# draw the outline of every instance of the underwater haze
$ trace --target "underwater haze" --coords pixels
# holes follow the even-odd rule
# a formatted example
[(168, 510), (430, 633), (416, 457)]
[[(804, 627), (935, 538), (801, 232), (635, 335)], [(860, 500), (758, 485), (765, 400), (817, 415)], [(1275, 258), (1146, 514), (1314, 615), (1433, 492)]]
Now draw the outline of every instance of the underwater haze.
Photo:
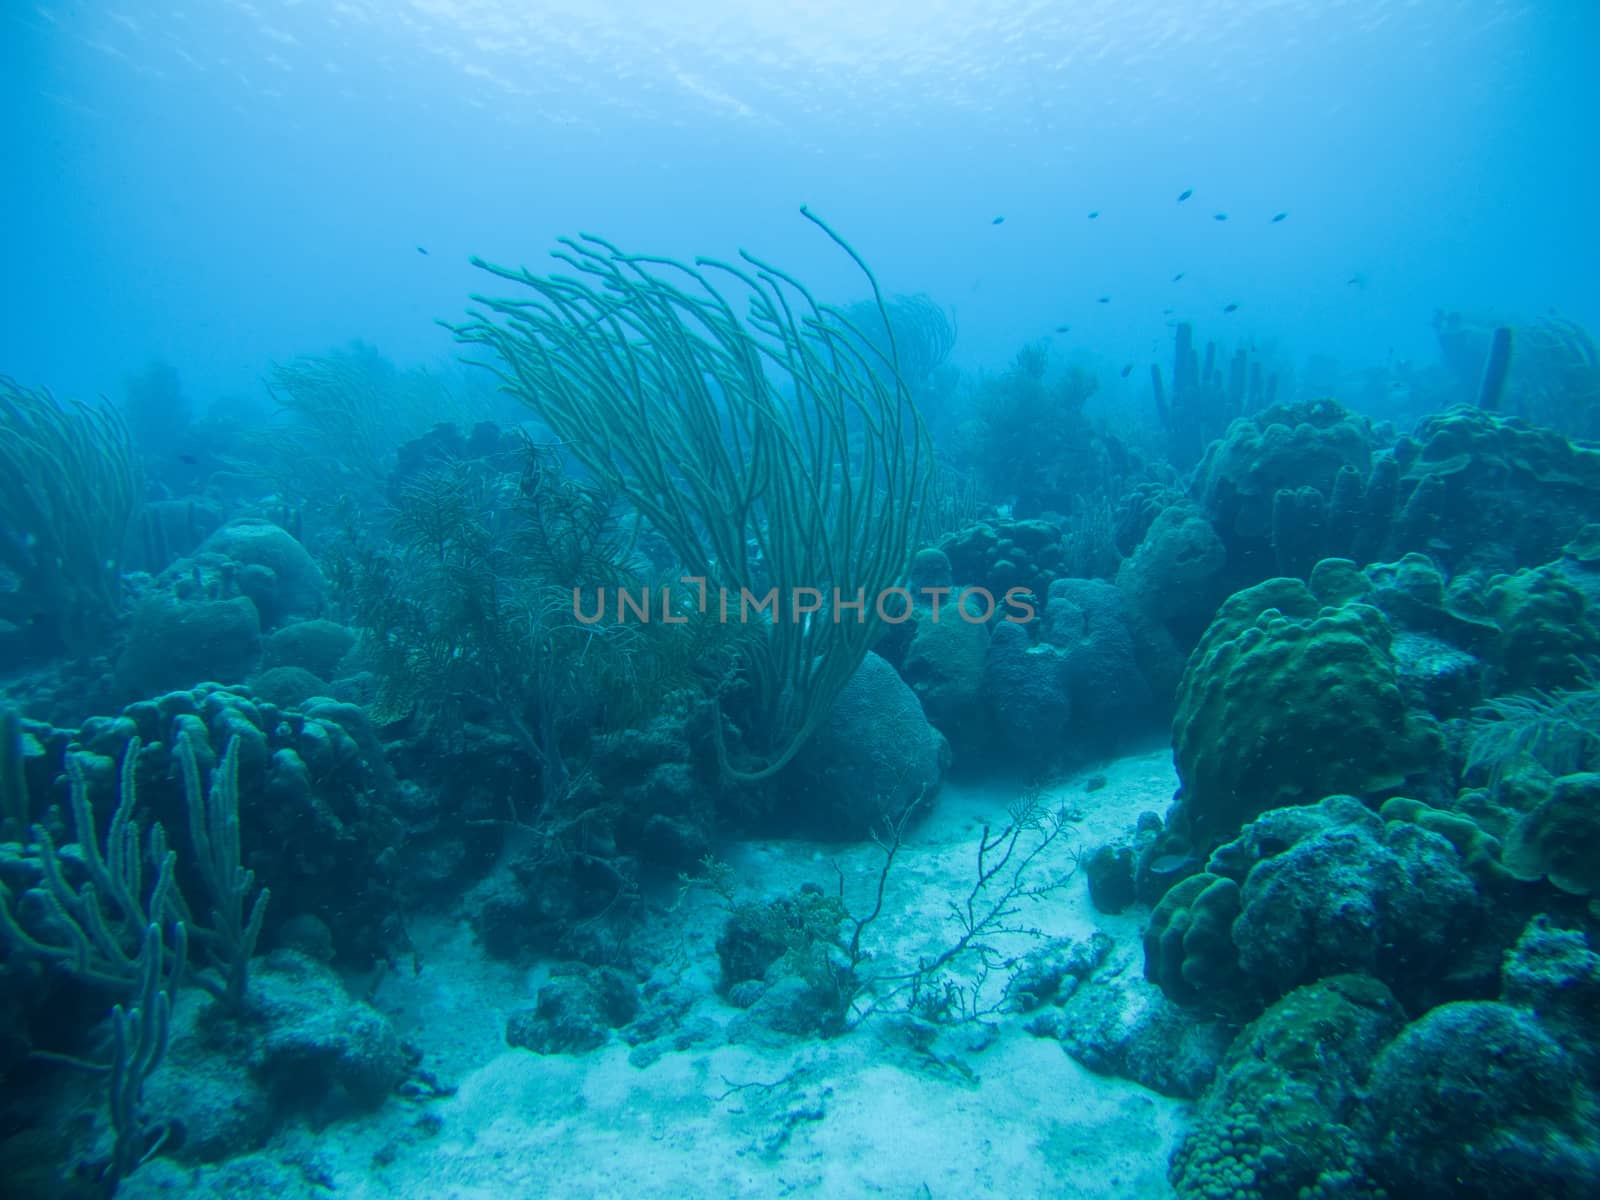
[(1600, 179), (1591, 120), (1600, 92), (1588, 60), (1600, 36), (1600, 12), (1578, 0), (1549, 3), (1068, 0), (1058, 3), (488, 3), (19, 3), (3, 12), (5, 318), (0, 353), (10, 373), (74, 393), (116, 395), (124, 376), (152, 359), (171, 360), (200, 395), (249, 391), (268, 362), (360, 337), (406, 363), (452, 353), (436, 318), (457, 319), (478, 280), (466, 259), (537, 264), (557, 236), (591, 231), (641, 253), (726, 255), (747, 247), (842, 295), (857, 283), (794, 216), (806, 202), (852, 239), (896, 292), (924, 291), (958, 314), (963, 360), (1003, 362), (1018, 344), (1071, 324), (1071, 346), (1113, 361), (1150, 357), (1169, 319), (1211, 319), (1236, 302), (1229, 332), (1367, 363), (1426, 353), (1435, 308), (1596, 317), (1600, 254), (1591, 214)]
[(824, 1198), (828, 1200), (1516, 1200), (1600, 1197), (1600, 85), (1598, 0), (0, 0), (0, 1200), (368, 1200)]

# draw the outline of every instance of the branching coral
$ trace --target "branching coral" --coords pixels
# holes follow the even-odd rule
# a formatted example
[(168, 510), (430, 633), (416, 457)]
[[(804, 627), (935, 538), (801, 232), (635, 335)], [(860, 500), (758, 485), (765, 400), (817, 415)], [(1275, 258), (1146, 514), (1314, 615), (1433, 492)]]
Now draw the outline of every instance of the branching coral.
[(132, 445), (125, 423), (115, 410), (76, 402), (61, 404), (46, 390), (26, 389), (8, 377), (0, 376), (0, 619), (32, 626), (58, 647), (78, 651), (88, 648), (116, 614), (120, 595), (119, 559), (126, 530), (140, 498)]
[(567, 756), (584, 734), (617, 726), (638, 713), (642, 699), (667, 692), (688, 670), (674, 661), (686, 653), (710, 651), (697, 640), (698, 623), (578, 621), (573, 593), (595, 594), (602, 589), (644, 591), (631, 523), (619, 523), (610, 497), (563, 474), (548, 453), (530, 446), (521, 475), (474, 460), (459, 460), (418, 473), (399, 490), (391, 521), (392, 546), (386, 553), (362, 542), (344, 565), (365, 649), (378, 671), (382, 707), (394, 716), (412, 712), (443, 737), (470, 720), (507, 729), (539, 767), (540, 810), (554, 817), (571, 784)]
[(891, 331), (901, 377), (914, 388), (924, 385), (948, 359), (958, 337), (955, 319), (928, 295), (919, 293), (914, 295), (898, 295), (887, 298), (881, 312), (875, 303), (863, 302), (850, 306), (843, 311), (884, 361), (890, 360), (890, 335)]
[[(754, 709), (746, 734), (757, 765), (726, 770), (747, 779), (768, 778), (785, 766), (815, 729), (878, 635), (875, 600), (900, 581), (911, 556), (931, 459), (927, 435), (900, 372), (895, 328), (875, 280), (858, 255), (819, 219), (803, 209), (866, 273), (887, 340), (886, 355), (838, 308), (820, 303), (795, 277), (747, 253), (739, 264), (701, 258), (691, 264), (627, 253), (598, 238), (566, 239), (556, 257), (577, 275), (540, 276), (475, 260), (477, 266), (532, 293), (517, 299), (477, 298), (490, 312), (455, 330), (460, 339), (493, 349), (505, 388), (532, 407), (599, 480), (628, 499), (671, 546), (684, 575), (704, 580), (710, 595), (765, 596), (774, 587), (780, 605), (744, 660)], [(864, 607), (807, 614), (792, 599), (809, 590)]]
[(231, 741), (209, 789), (203, 787), (193, 749), (184, 734), (177, 744), (196, 871), (206, 884), (210, 923), (200, 922), (177, 884), (177, 855), (160, 823), (140, 828), (136, 776), (141, 744), (137, 736), (129, 741), (120, 771), (117, 801), (101, 845), (82, 761), (68, 758), (69, 806), (77, 840), (74, 854), (62, 853), (43, 824), (31, 828), (41, 884), (15, 898), (0, 884), (0, 943), (26, 956), (60, 964), (77, 979), (121, 993), (144, 986), (147, 929), (171, 930), (177, 962), (174, 979), (184, 978), (190, 936), (204, 947), (215, 971), (193, 973), (188, 979), (236, 1008), (243, 1003), (249, 965), (262, 925), (270, 893), (256, 888), (254, 874), (240, 865), (236, 741)]
[(1047, 513), (1075, 514), (1084, 508), (1102, 505), (1120, 489), (1125, 478), (1141, 469), (1118, 438), (1096, 427), (1085, 410), (1097, 387), (1095, 377), (1077, 368), (1051, 372), (1046, 344), (1024, 345), (1005, 372), (981, 379), (972, 393), (973, 416), (960, 427), (956, 460), (969, 462), (987, 499), (1006, 501), (1017, 516), (1037, 517)]
[(252, 437), (262, 455), (262, 463), (234, 464), (243, 473), (262, 477), (289, 503), (325, 508), (346, 497), (367, 505), (379, 501), (400, 444), (439, 423), (455, 419), (470, 425), (477, 414), (469, 403), (453, 395), (440, 378), (421, 370), (401, 370), (370, 347), (358, 343), (348, 349), (323, 355), (305, 356), (274, 366), (266, 377), (267, 388), (278, 409), (273, 422), (254, 431)]

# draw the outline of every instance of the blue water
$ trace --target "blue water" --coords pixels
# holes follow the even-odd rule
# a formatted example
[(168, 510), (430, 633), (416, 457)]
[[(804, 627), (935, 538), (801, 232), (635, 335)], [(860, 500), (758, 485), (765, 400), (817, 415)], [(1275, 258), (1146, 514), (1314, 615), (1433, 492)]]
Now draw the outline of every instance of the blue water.
[[(297, 2), (152, 4), (13, 1), (0, 10), (0, 299), (0, 362), (13, 376), (70, 394), (120, 394), (125, 376), (158, 358), (173, 363), (196, 398), (253, 394), (268, 363), (363, 338), (403, 365), (453, 354), (436, 318), (458, 319), (479, 280), (467, 257), (538, 265), (559, 234), (598, 232), (630, 249), (679, 255), (757, 250), (846, 299), (860, 280), (796, 213), (807, 202), (850, 238), (895, 292), (926, 291), (957, 314), (963, 363), (1000, 366), (1024, 342), (1069, 324), (1057, 350), (1111, 366), (1165, 352), (1172, 319), (1279, 349), (1291, 361), (1322, 353), (1353, 367), (1431, 357), (1435, 308), (1600, 322), (1600, 241), (1590, 214), (1600, 187), (1593, 122), (1600, 9), (1582, 0), (1433, 2), (989, 3), (685, 3)], [(1101, 387), (1147, 402), (1143, 370), (1123, 385), (1108, 371)]]
[[(1600, 1195), (1600, 876), (1600, 226), (1600, 1), (1563, 0), (0, 0), (0, 1197), (373, 1197), (1078, 1196), (1483, 1198)], [(665, 263), (744, 252), (791, 272), (766, 290), (725, 284), (729, 321)], [(584, 233), (655, 260), (631, 293), (594, 251), (587, 294), (549, 282), (552, 249)], [(515, 376), (502, 405), (464, 354)]]

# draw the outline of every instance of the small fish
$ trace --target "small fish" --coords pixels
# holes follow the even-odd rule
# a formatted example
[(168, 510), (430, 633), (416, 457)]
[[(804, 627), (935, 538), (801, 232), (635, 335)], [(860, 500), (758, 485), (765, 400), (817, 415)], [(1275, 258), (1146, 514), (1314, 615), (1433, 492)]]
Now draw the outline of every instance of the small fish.
[(1189, 199), (1193, 193), (1193, 189), (1185, 189), (1177, 196), (1177, 202), (1181, 203)]
[(1227, 314), (1230, 314), (1238, 310), (1239, 306), (1237, 303), (1230, 303), (1223, 307), (1222, 311)]
[(1175, 283), (1180, 281), (1185, 277), (1185, 272), (1180, 271), (1172, 277), (1172, 282)]
[(1367, 280), (1363, 273), (1354, 273), (1346, 282), (1346, 286), (1355, 286), (1364, 290), (1367, 285)]
[(1271, 219), (1271, 223), (1277, 223), (1282, 221), (1286, 218), (1288, 214), (1286, 211), (1282, 211), (1275, 214)]
[(1108, 304), (1111, 300), (1110, 295), (1098, 297), (1098, 303), (1103, 304)]
[(177, 457), (180, 462), (189, 465), (197, 465), (198, 460), (194, 455), (186, 453), (180, 453)]
[(1087, 214), (1088, 218), (1092, 220), (1097, 218), (1100, 215), (1099, 210), (1092, 210)]
[(1162, 315), (1167, 316), (1172, 315), (1176, 310), (1172, 307), (1167, 307), (1162, 310)]
[(416, 245), (416, 250), (420, 255), (427, 256), (429, 253), (427, 249), (420, 245)]
[(1133, 364), (1128, 362), (1122, 369), (1120, 373), (1121, 378), (1127, 379), (1133, 370)]
[(1148, 864), (1149, 869), (1153, 874), (1162, 875), (1168, 875), (1173, 874), (1198, 861), (1194, 856), (1177, 854), (1165, 854), (1157, 857)]
[(1213, 215), (1214, 221), (1222, 222), (1228, 220), (1228, 214), (1226, 213), (1220, 212)]
[(990, 224), (998, 226), (1005, 221), (1004, 215), (995, 217)]
[(1063, 334), (1070, 332), (1071, 327), (1068, 323), (1063, 325), (1057, 326), (1055, 332)]

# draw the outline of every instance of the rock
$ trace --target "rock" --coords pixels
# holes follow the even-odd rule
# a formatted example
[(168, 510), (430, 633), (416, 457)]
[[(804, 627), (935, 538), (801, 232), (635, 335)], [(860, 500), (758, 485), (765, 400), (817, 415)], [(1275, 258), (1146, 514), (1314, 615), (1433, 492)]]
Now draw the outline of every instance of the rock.
[(831, 840), (855, 840), (881, 831), (886, 821), (895, 820), (914, 807), (931, 805), (937, 794), (948, 759), (948, 747), (943, 736), (929, 724), (914, 693), (884, 659), (870, 652), (842, 691), (820, 726), (781, 777), (782, 816), (814, 836)]

